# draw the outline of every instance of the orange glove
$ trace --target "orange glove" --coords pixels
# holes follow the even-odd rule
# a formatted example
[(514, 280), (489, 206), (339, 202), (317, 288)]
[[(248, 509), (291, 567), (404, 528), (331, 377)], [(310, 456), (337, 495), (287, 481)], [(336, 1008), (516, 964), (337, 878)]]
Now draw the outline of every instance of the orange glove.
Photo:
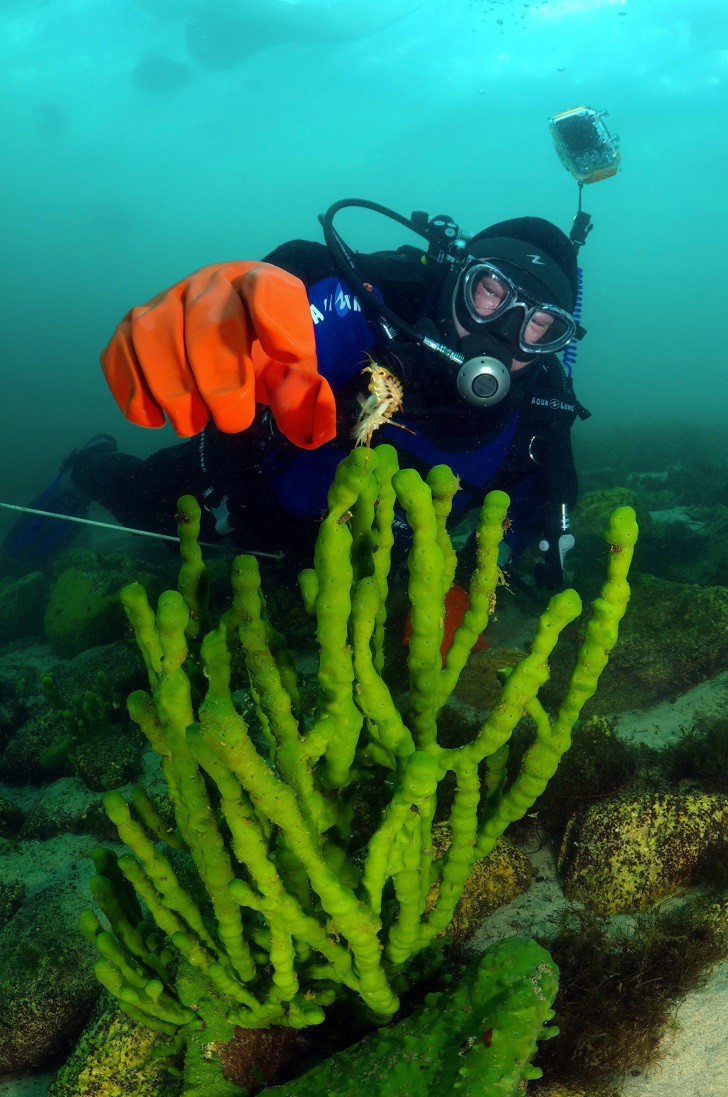
[(305, 287), (298, 278), (272, 265), (251, 260), (206, 266), (125, 315), (100, 358), (108, 385), (127, 420), (145, 427), (163, 427), (167, 415), (178, 436), (199, 434), (211, 416), (221, 430), (232, 434), (246, 429), (254, 419), (256, 402), (268, 404), (279, 429), (297, 446), (311, 450), (334, 437), (336, 429), (335, 400), (328, 382), (318, 374), (312, 318)]
[[(444, 597), (444, 625), (443, 638), (440, 651), (443, 660), (453, 642), (454, 636), (470, 606), (469, 594), (457, 584), (453, 584)], [(474, 652), (485, 649), (491, 646), (481, 633), (470, 651)], [(407, 646), (412, 631), (409, 609), (405, 621), (405, 629), (402, 643)]]

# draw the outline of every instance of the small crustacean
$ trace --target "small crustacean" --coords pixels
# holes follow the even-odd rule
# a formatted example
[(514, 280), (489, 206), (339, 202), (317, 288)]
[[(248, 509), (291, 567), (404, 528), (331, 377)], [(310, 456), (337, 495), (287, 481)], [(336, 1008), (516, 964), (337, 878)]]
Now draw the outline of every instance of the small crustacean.
[[(508, 584), (506, 575), (500, 567), (497, 567), (496, 589), (499, 586), (503, 586), (506, 590), (510, 591), (512, 590)], [(490, 594), (489, 601), (489, 616), (493, 616), (495, 613), (497, 599), (495, 590)]]
[(369, 451), (373, 433), (383, 425), (387, 423), (413, 433), (408, 427), (392, 421), (392, 416), (402, 409), (403, 393), (401, 382), (389, 371), (376, 363), (374, 359), (369, 357), (368, 364), (362, 371), (371, 375), (368, 387), (369, 393), (368, 397), (359, 397), (361, 407), (355, 424), (351, 432), (356, 441), (356, 445), (365, 445)]

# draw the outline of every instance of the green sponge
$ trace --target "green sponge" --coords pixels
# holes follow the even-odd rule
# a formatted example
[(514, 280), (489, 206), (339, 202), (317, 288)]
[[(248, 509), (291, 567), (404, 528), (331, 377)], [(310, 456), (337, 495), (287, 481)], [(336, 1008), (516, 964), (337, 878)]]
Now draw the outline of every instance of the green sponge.
[(537, 1041), (557, 1035), (556, 1027), (543, 1028), (554, 1015), (552, 1004), (558, 988), (558, 971), (548, 953), (532, 939), (511, 937), (491, 945), (453, 988), (429, 994), (420, 1008), (400, 1022), (375, 1031), (350, 1048), (336, 1054), (297, 1080), (266, 1090), (273, 1097), (395, 1097), (425, 1093), (434, 1095), (455, 1093), (460, 1097), (514, 1097), (524, 1092), (524, 1082), (541, 1077), (541, 1071), (530, 1063), (537, 1050)]

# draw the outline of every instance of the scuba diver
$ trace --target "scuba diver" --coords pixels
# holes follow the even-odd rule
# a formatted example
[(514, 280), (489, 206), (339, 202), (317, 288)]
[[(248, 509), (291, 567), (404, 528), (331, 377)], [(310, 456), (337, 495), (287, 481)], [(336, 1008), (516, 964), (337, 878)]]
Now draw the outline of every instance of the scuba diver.
[[(125, 315), (100, 358), (106, 380), (125, 418), (144, 427), (161, 427), (167, 418), (183, 441), (143, 459), (118, 452), (113, 438), (102, 434), (71, 454), (40, 506), (80, 516), (94, 499), (126, 526), (174, 534), (176, 502), (181, 494), (194, 494), (203, 508), (202, 537), (210, 542), (230, 535), (249, 551), (284, 555), (288, 568), (307, 563), (337, 464), (359, 438), (366, 436), (367, 363), (381, 367), (402, 393), (402, 406), (393, 417), (383, 415), (373, 441), (394, 444), (401, 463), (425, 472), (435, 464), (447, 463), (461, 480), (452, 515), (463, 517), (496, 487), (512, 498), (501, 561), (514, 560), (534, 542), (543, 554), (537, 578), (548, 590), (561, 587), (564, 558), (574, 542), (567, 517), (578, 491), (569, 432), (576, 418), (589, 416), (575, 397), (569, 370), (558, 355), (586, 334), (578, 321), (580, 291), (576, 254), (587, 233), (567, 235), (549, 221), (530, 216), (501, 221), (468, 238), (449, 217), (415, 213), (409, 219), (374, 203), (344, 199), (322, 216), (325, 244), (295, 240), (279, 246), (262, 261), (228, 262), (205, 267)], [(373, 210), (420, 234), (425, 245), (369, 254), (352, 252), (333, 224), (339, 210), (354, 206)], [(42, 527), (19, 524), (6, 541), (5, 553), (48, 551)], [(467, 570), (475, 552), (474, 537), (460, 567)]]

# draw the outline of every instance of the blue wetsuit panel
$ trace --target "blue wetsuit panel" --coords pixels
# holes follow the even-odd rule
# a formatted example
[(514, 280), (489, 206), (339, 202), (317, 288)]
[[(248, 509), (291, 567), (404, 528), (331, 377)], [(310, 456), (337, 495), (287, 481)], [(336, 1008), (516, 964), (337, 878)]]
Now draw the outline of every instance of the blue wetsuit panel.
[[(406, 452), (432, 466), (439, 464), (448, 464), (455, 474), (463, 479), (465, 490), (456, 494), (453, 501), (453, 515), (465, 510), (475, 502), (479, 505), (481, 500), (473, 500), (468, 491), (468, 485), (485, 490), (495, 477), (513, 441), (519, 417), (516, 412), (496, 436), (484, 445), (472, 450), (450, 451), (436, 445), (421, 435), (408, 433), (391, 426), (384, 427), (378, 433), (381, 441), (388, 441), (401, 452)], [(401, 421), (415, 431), (415, 424), (403, 417)]]
[[(316, 345), (319, 373), (329, 381), (334, 392), (364, 368), (366, 352), (378, 341), (362, 310), (358, 300), (346, 283), (335, 277), (327, 277), (308, 288)], [(292, 453), (286, 450), (270, 453), (266, 463), (268, 478), (277, 501), (288, 512), (299, 516), (321, 514), (326, 508), (328, 490), (333, 480), (336, 468), (344, 455), (340, 449), (328, 443), (312, 451), (297, 450)]]
[(366, 352), (372, 348), (378, 339), (363, 312), (358, 299), (345, 282), (335, 277), (328, 277), (309, 287), (308, 292), (313, 322), (319, 371), (330, 383), (335, 392), (366, 365)]

